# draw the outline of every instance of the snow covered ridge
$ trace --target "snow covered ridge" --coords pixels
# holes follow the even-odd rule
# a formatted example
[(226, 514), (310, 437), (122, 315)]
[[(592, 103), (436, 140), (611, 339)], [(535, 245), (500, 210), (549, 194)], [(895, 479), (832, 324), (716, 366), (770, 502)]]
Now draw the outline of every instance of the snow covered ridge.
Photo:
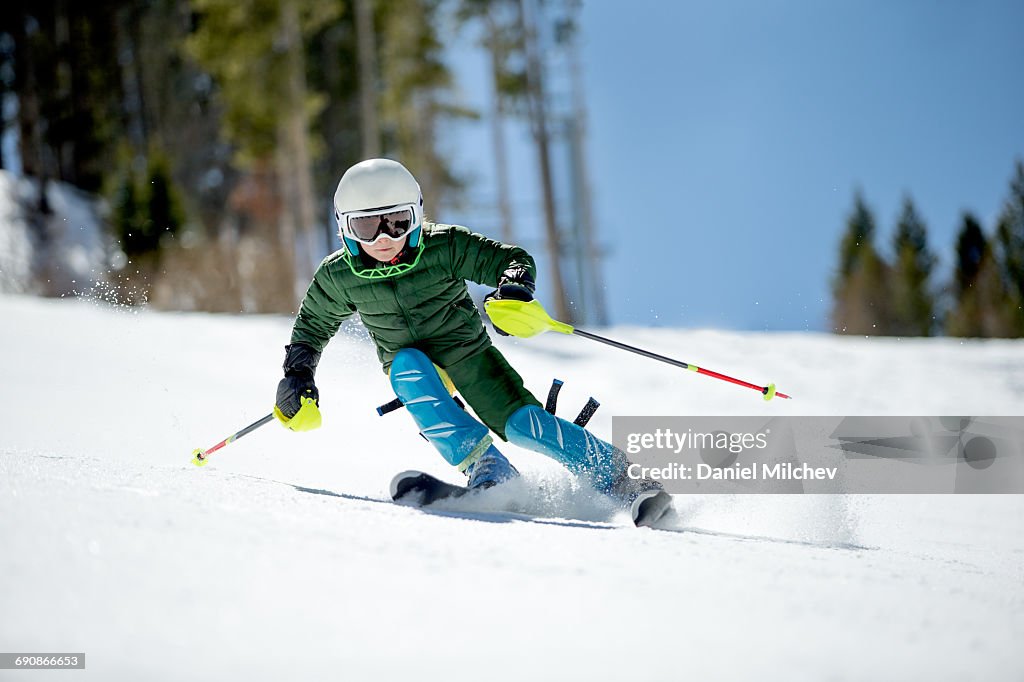
[(52, 213), (43, 216), (37, 208), (40, 202), (38, 182), (34, 179), (16, 175), (0, 169), (0, 293), (33, 293), (54, 296), (90, 292), (100, 284), (107, 269), (109, 249), (100, 221), (101, 201), (65, 183), (51, 181), (46, 184), (46, 201)]
[[(190, 453), (265, 415), (271, 405), (292, 320), (282, 317), (129, 311), (86, 300), (61, 301), (6, 295), (0, 306), (0, 651), (86, 653), (82, 680), (613, 680), (1018, 680), (1024, 677), (1024, 496), (675, 496), (685, 528), (676, 533), (638, 528), (544, 457), (501, 445), (524, 475), (523, 488), (470, 509), (415, 510), (388, 501), (390, 476), (412, 466), (456, 482), (458, 477), (421, 438), (405, 413), (377, 417), (373, 408), (392, 396), (366, 335), (338, 335), (326, 349), (317, 376), (325, 422), (321, 430), (298, 435), (272, 424), (219, 452), (202, 470), (189, 464)], [(591, 427), (607, 437), (613, 414), (948, 414), (1018, 414), (1024, 402), (1024, 343), (1007, 341), (852, 339), (820, 334), (761, 334), (621, 328), (615, 338), (786, 386), (798, 399), (768, 403), (728, 385), (617, 354), (616, 350), (564, 336), (496, 340), (534, 392), (543, 395), (553, 375), (565, 380), (560, 402), (570, 414), (592, 394), (602, 401)], [(2, 680), (56, 680), (53, 673), (3, 671)], [(502, 512), (508, 501), (523, 506), (523, 512)]]

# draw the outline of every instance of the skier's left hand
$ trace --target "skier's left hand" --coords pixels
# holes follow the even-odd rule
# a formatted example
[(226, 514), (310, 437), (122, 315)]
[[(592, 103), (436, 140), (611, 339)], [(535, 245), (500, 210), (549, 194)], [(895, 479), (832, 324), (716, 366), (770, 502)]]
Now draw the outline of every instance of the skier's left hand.
[[(483, 301), (485, 308), (488, 302), (494, 300), (514, 300), (529, 302), (533, 300), (534, 282), (527, 271), (519, 269), (514, 269), (503, 274), (497, 289), (488, 294)], [(509, 334), (494, 324), (495, 331), (502, 336), (509, 336)]]
[[(514, 283), (508, 283), (499, 286), (496, 290), (487, 295), (484, 299), (484, 305), (493, 300), (516, 300), (525, 302), (529, 302), (533, 300), (533, 295), (531, 291), (522, 285)], [(506, 336), (510, 335), (495, 324), (492, 318), (492, 324), (494, 329), (499, 335)]]

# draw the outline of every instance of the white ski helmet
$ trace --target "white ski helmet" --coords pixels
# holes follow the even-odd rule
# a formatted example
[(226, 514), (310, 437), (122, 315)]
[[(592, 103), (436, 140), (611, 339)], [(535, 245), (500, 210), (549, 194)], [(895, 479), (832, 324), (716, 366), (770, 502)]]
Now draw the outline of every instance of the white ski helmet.
[[(349, 254), (356, 256), (359, 252), (359, 243), (372, 243), (383, 237), (394, 239), (408, 234), (407, 247), (419, 250), (421, 245), (421, 230), (423, 222), (423, 200), (420, 187), (413, 175), (401, 164), (393, 160), (377, 158), (357, 163), (346, 171), (339, 182), (334, 198), (335, 215), (339, 226), (339, 233)], [(393, 219), (407, 216), (408, 222)]]

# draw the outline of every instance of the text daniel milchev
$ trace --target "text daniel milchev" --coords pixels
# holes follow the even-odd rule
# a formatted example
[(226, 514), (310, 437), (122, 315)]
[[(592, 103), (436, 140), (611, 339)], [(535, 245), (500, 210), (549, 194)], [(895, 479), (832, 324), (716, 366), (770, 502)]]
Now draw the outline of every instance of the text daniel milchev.
[[(735, 463), (729, 466), (715, 466), (705, 463), (688, 465), (677, 462), (670, 462), (663, 466), (654, 467), (631, 464), (627, 473), (632, 479), (651, 478), (659, 480), (834, 480), (839, 467), (812, 467), (806, 463), (796, 464), (789, 462), (763, 463)], [(768, 443), (767, 435), (770, 431), (755, 433), (696, 432), (689, 430), (682, 432), (659, 428), (652, 432), (630, 433), (627, 437), (627, 451), (631, 454), (636, 454), (645, 449), (673, 450), (677, 455), (684, 449), (704, 449), (725, 450), (737, 454), (749, 449), (765, 449)]]

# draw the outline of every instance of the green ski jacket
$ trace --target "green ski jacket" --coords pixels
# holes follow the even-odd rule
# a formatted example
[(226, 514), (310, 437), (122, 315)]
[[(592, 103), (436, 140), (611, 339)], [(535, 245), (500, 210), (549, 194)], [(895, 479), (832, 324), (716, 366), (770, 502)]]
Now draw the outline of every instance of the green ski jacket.
[(306, 293), (292, 331), (291, 342), (306, 344), (320, 353), (344, 320), (357, 312), (373, 339), (385, 371), (389, 368), (394, 355), (402, 348), (411, 347), (423, 351), (440, 367), (448, 367), (489, 348), (491, 342), (483, 326), (480, 314), (469, 295), (465, 280), (496, 287), (504, 271), (519, 266), (535, 276), (535, 262), (526, 251), (516, 246), (503, 244), (459, 226), (427, 223), (422, 227), (423, 250), (417, 265), (405, 273), (382, 279), (370, 279), (356, 275), (352, 266), (352, 257), (344, 248), (329, 256), (320, 264)]

